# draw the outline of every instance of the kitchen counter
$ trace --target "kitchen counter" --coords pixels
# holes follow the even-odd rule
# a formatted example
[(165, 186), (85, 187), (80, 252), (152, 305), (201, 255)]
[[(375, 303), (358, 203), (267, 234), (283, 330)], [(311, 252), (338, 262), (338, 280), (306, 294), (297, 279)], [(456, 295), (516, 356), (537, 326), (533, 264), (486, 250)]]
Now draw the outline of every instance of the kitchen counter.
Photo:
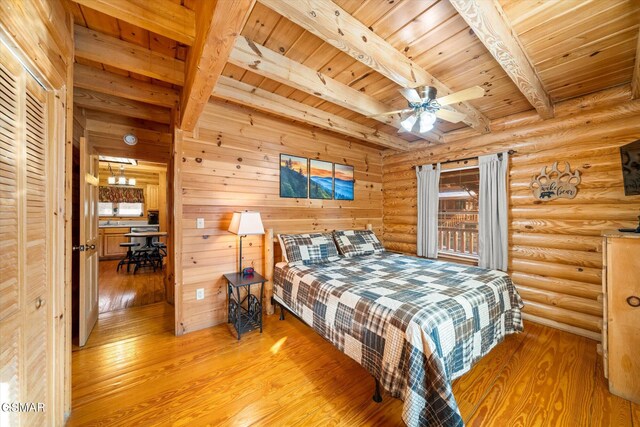
[(108, 224), (107, 221), (99, 221), (99, 228), (120, 228), (143, 227), (154, 227), (159, 228), (159, 224), (153, 224), (149, 225), (146, 221), (110, 221)]

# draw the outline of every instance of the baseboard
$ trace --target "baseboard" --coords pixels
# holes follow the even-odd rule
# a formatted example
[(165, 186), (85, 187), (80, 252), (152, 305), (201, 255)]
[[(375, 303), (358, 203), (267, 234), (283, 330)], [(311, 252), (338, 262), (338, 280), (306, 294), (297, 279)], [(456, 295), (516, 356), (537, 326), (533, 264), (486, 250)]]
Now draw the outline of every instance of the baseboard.
[(595, 332), (581, 328), (569, 325), (548, 319), (526, 313), (522, 313), (523, 319), (536, 323), (581, 336), (594, 340), (599, 343), (602, 339), (600, 333)]

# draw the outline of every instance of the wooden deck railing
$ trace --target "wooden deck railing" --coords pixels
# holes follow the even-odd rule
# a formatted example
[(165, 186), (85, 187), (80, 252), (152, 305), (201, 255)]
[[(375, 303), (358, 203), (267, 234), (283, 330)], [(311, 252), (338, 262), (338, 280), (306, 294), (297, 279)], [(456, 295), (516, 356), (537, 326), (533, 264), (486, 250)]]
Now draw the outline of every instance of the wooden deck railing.
[(439, 251), (445, 253), (473, 256), (477, 256), (478, 252), (478, 233), (477, 229), (478, 223), (478, 216), (477, 212), (440, 212), (439, 217)]

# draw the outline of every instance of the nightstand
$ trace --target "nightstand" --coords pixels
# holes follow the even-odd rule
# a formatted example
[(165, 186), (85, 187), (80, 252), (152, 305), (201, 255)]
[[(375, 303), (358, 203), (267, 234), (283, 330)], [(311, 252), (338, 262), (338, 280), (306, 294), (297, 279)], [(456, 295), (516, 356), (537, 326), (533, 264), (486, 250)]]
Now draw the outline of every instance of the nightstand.
[[(227, 281), (228, 299), (228, 323), (232, 323), (238, 335), (239, 341), (242, 333), (259, 328), (262, 334), (262, 305), (264, 282), (267, 280), (256, 272), (251, 275), (245, 276), (241, 273), (230, 273), (223, 275)], [(251, 294), (251, 285), (260, 285), (260, 297)], [(246, 292), (241, 292), (241, 288), (246, 288)], [(244, 293), (244, 297), (240, 295)]]

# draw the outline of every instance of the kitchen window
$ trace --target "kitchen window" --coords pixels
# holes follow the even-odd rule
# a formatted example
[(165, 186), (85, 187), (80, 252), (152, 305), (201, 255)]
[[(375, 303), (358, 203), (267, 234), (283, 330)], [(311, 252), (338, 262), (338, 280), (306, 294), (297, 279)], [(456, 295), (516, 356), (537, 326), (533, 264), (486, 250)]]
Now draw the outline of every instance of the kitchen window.
[(99, 216), (104, 217), (140, 217), (144, 215), (144, 203), (122, 203), (100, 202), (98, 208), (99, 212)]

